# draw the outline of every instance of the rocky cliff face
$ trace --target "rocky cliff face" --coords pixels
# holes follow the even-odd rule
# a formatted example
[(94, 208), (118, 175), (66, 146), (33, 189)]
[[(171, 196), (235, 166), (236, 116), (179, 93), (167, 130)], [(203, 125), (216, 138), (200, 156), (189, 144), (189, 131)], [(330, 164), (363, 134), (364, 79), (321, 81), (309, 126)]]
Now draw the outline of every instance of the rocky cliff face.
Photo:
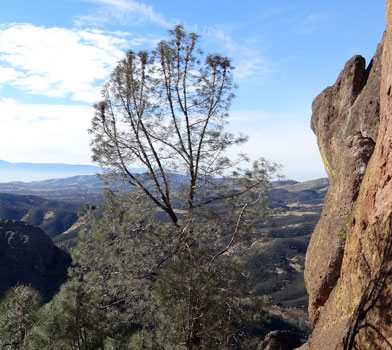
[(64, 281), (67, 275), (67, 269), (70, 264), (70, 256), (55, 246), (47, 235), (40, 229), (20, 221), (8, 220), (0, 219), (0, 299), (8, 289), (17, 284), (23, 284), (30, 285), (39, 291), (46, 300), (50, 299)]
[(379, 45), (377, 52), (368, 68), (365, 67), (365, 59), (360, 56), (355, 56), (349, 60), (333, 86), (327, 88), (317, 96), (312, 105), (313, 112), (311, 126), (317, 136), (319, 148), (330, 180), (330, 186), (321, 217), (311, 239), (307, 254), (305, 277), (309, 294), (309, 311), (311, 323), (316, 323), (320, 311), (328, 298), (331, 291), (339, 278), (344, 249), (345, 227), (350, 218), (369, 159), (373, 152), (377, 136), (379, 120), (379, 99), (382, 45)]
[(334, 85), (324, 90), (313, 102), (312, 128), (318, 137), (319, 146), (331, 184), (326, 200), (324, 211), (312, 237), (306, 259), (305, 279), (309, 293), (309, 317), (315, 328), (307, 349), (327, 350), (338, 349), (392, 349), (392, 186), (392, 107), (391, 103), (392, 89), (392, 0), (387, 0), (387, 30), (372, 62), (366, 70), (363, 58), (356, 56), (349, 60)]

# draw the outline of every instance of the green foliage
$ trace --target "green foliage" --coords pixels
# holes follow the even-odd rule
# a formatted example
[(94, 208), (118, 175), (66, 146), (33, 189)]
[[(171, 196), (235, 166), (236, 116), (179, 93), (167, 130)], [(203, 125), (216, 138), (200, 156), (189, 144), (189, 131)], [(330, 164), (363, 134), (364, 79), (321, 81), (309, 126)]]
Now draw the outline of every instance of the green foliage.
[[(126, 58), (118, 64), (103, 90), (102, 101), (95, 106), (96, 111), (90, 131), (93, 135), (92, 148), (95, 160), (112, 173), (120, 174), (133, 188), (124, 206), (114, 193), (110, 193), (100, 220), (92, 218), (90, 230), (84, 233), (73, 255), (77, 266), (73, 273), (98, 295), (97, 300), (119, 317), (126, 314), (128, 324), (141, 325), (142, 330), (133, 335), (131, 341), (134, 347), (157, 349), (189, 349), (238, 348), (243, 341), (248, 310), (254, 312), (260, 305), (255, 302), (250, 288), (243, 290), (237, 286), (246, 282), (238, 253), (240, 244), (252, 230), (252, 217), (263, 217), (268, 214), (267, 193), (270, 177), (278, 167), (262, 159), (255, 161), (251, 170), (237, 166), (248, 158), (241, 153), (235, 160), (227, 157), (228, 148), (244, 143), (247, 139), (242, 135), (237, 137), (225, 131), (230, 103), (234, 97), (233, 68), (229, 59), (218, 54), (203, 57), (198, 45), (198, 36), (193, 33), (187, 34), (180, 25), (170, 32), (171, 40), (159, 42), (155, 51), (128, 52)], [(147, 173), (140, 175), (133, 174), (130, 169), (141, 165)], [(164, 218), (173, 225), (163, 224), (155, 219), (162, 212), (168, 215)]]
[[(235, 205), (218, 206), (213, 210), (199, 212), (198, 219), (200, 224), (193, 223), (191, 232), (156, 220), (156, 211), (149, 200), (132, 193), (124, 197), (108, 190), (105, 203), (102, 207), (89, 210), (86, 215), (87, 228), (81, 232), (77, 246), (72, 251), (74, 266), (70, 272), (71, 280), (65, 284), (50, 303), (41, 308), (29, 337), (29, 350), (43, 349), (85, 350), (102, 349), (173, 349), (177, 348), (198, 349), (221, 349), (253, 348), (259, 339), (250, 335), (263, 323), (265, 299), (256, 296), (251, 287), (251, 276), (245, 274), (240, 258), (232, 248), (226, 250), (229, 238), (234, 234), (237, 216), (229, 216), (239, 210)], [(252, 226), (244, 225), (241, 231), (246, 232)]]
[(41, 305), (41, 295), (29, 286), (18, 285), (10, 290), (0, 304), (0, 345), (1, 349), (16, 350), (20, 350), (29, 349), (28, 345), (31, 337), (31, 332), (38, 319), (37, 311)]
[[(131, 349), (190, 348), (208, 349), (215, 348), (236, 348), (245, 342), (252, 343), (250, 334), (264, 319), (265, 298), (257, 297), (251, 286), (251, 276), (246, 276), (239, 256), (235, 253), (216, 255), (227, 247), (227, 240), (233, 232), (237, 218), (226, 214), (237, 211), (235, 206), (218, 206), (215, 211), (200, 212), (198, 216), (199, 224), (193, 223), (191, 236), (183, 236), (185, 231), (172, 225), (167, 225), (153, 218), (157, 214), (146, 199), (131, 193), (125, 197), (108, 191), (105, 204), (98, 213), (91, 211), (87, 214), (89, 229), (82, 232), (77, 246), (72, 253), (76, 265), (72, 272), (73, 277), (81, 281), (98, 308), (105, 310), (104, 324), (107, 338), (122, 333), (130, 338)], [(118, 344), (126, 344), (129, 338), (125, 337)]]
[(347, 228), (349, 223), (350, 223), (352, 215), (352, 213), (350, 212), (341, 228), (340, 229), (338, 233), (338, 235), (340, 238), (343, 244), (345, 243), (347, 236)]
[(91, 295), (87, 293), (83, 285), (79, 282), (74, 280), (63, 285), (60, 291), (49, 304), (45, 305), (40, 311), (40, 322), (35, 328), (32, 337), (32, 345), (31, 349), (68, 349), (72, 350), (103, 349), (103, 339), (105, 335), (104, 318), (104, 310), (100, 310), (94, 307), (94, 300)]
[[(40, 322), (34, 327), (32, 349), (92, 350), (97, 349), (186, 349), (193, 350), (222, 349), (254, 349), (259, 339), (254, 334), (265, 319), (265, 299), (257, 296), (252, 287), (252, 276), (244, 269), (242, 243), (252, 234), (254, 217), (260, 221), (269, 214), (268, 199), (269, 180), (278, 167), (262, 159), (255, 161), (251, 170), (237, 167), (247, 157), (241, 154), (234, 160), (226, 156), (228, 149), (247, 141), (245, 136), (236, 137), (225, 131), (234, 86), (230, 59), (217, 55), (209, 55), (202, 61), (201, 50), (197, 47), (198, 37), (195, 33), (187, 34), (180, 25), (170, 32), (171, 40), (161, 41), (153, 53), (128, 51), (126, 58), (118, 64), (103, 91), (103, 99), (97, 106), (91, 129), (94, 158), (111, 173), (119, 174), (135, 189), (124, 197), (110, 190), (106, 192), (104, 205), (98, 208), (92, 207), (85, 215), (86, 226), (72, 252), (74, 266), (70, 272), (70, 281), (64, 285), (52, 301), (41, 310)], [(136, 166), (146, 167), (146, 174), (132, 174), (130, 169)]]
[(347, 235), (346, 228), (347, 230), (347, 226), (345, 225), (343, 225), (340, 229), (338, 233), (338, 235), (340, 238), (343, 244), (344, 243), (345, 243)]
[[(151, 300), (154, 304), (155, 308), (152, 319), (158, 344), (165, 344), (172, 348), (203, 349), (225, 349), (238, 348), (244, 345), (244, 341), (251, 339), (250, 332), (263, 322), (265, 314), (265, 300), (255, 296), (246, 278), (240, 275), (239, 266), (228, 259), (216, 266), (200, 264), (200, 257), (194, 256), (190, 260), (185, 256), (176, 260), (169, 268), (162, 271), (154, 287)], [(198, 254), (204, 254), (201, 250)]]

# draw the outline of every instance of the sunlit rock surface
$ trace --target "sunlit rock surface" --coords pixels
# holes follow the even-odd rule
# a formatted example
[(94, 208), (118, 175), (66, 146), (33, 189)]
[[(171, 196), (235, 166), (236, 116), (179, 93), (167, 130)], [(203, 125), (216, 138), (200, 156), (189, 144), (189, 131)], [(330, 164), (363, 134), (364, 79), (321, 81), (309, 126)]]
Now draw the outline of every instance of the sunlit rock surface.
[[(316, 230), (308, 252), (306, 264), (306, 283), (311, 296), (309, 307), (311, 318), (315, 325), (311, 340), (306, 347), (311, 350), (354, 349), (392, 349), (392, 158), (392, 0), (386, 0), (387, 29), (384, 35), (384, 45), (381, 53), (380, 106), (378, 134), (376, 139), (374, 129), (365, 133), (359, 118), (361, 136), (375, 141), (374, 151), (367, 165), (362, 179), (357, 185), (357, 189), (348, 187), (349, 182), (340, 181), (341, 189), (335, 192), (344, 192), (353, 199), (351, 208), (348, 199), (342, 204), (342, 196), (327, 194), (326, 210)], [(339, 139), (342, 145), (340, 154), (330, 152), (334, 147), (327, 147), (336, 143), (336, 139), (326, 146), (320, 136), (321, 124), (312, 120), (312, 124), (319, 138), (320, 149), (327, 167), (331, 182), (330, 192), (333, 193), (333, 180), (337, 176), (332, 159), (346, 157), (347, 151), (343, 145), (346, 140), (340, 130), (345, 129), (347, 124), (343, 112), (338, 121), (330, 120), (338, 126), (330, 136)], [(328, 268), (330, 263), (341, 259), (334, 258), (337, 245), (336, 235), (343, 224), (345, 228), (345, 241), (342, 262), (330, 267), (336, 270), (335, 277), (324, 283), (331, 272)], [(348, 102), (340, 95), (341, 102), (330, 102), (330, 110), (347, 106)], [(361, 108), (365, 118), (370, 118), (368, 125), (371, 129), (377, 124), (371, 119), (372, 107), (368, 110)], [(347, 84), (355, 84), (353, 77), (357, 74), (355, 68), (345, 81), (340, 81), (343, 87)], [(357, 168), (346, 159), (347, 167), (351, 167), (352, 174), (355, 178)], [(373, 93), (369, 90), (369, 96), (364, 99), (375, 101)], [(346, 118), (351, 118), (353, 111), (346, 113)], [(331, 212), (338, 214), (339, 210), (343, 213), (334, 217)], [(348, 170), (338, 168), (339, 172)], [(358, 162), (364, 160), (359, 156)], [(350, 91), (349, 87), (342, 90)]]

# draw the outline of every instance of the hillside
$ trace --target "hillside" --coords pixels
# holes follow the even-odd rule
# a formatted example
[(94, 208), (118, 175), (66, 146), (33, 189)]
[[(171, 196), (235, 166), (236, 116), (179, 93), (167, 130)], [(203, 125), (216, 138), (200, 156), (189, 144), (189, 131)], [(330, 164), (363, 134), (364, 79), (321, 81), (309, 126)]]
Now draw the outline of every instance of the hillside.
[(39, 181), (25, 182), (16, 181), (5, 183), (0, 183), (0, 193), (6, 193), (24, 195), (36, 195), (50, 199), (59, 200), (70, 202), (86, 203), (93, 202), (102, 201), (103, 182), (95, 175), (79, 175), (60, 179), (51, 179)]
[(298, 307), (306, 311), (307, 303), (307, 294), (303, 278), (305, 255), (311, 234), (320, 216), (329, 182), (325, 178), (301, 183), (283, 184), (276, 183), (270, 194), (272, 204), (276, 213), (272, 216), (269, 224), (260, 226), (248, 249), (249, 263), (252, 269), (258, 270), (257, 288), (260, 294), (269, 295), (276, 304), (286, 307)]
[(24, 222), (31, 225), (40, 227), (45, 233), (51, 237), (58, 235), (70, 228), (78, 218), (77, 212), (83, 210), (83, 205), (75, 203), (70, 203), (47, 199), (42, 197), (30, 195), (18, 195), (7, 193), (0, 193), (0, 218), (23, 221)]
[(8, 289), (17, 284), (24, 284), (31, 285), (40, 292), (46, 301), (50, 299), (58, 290), (60, 286), (67, 278), (67, 268), (70, 266), (71, 260), (69, 255), (55, 246), (49, 238), (43, 231), (38, 228), (19, 221), (0, 219), (0, 299)]
[[(268, 294), (276, 304), (286, 307), (298, 307), (305, 310), (307, 302), (307, 297), (303, 277), (305, 254), (311, 234), (320, 216), (325, 196), (329, 183), (327, 179), (320, 179), (300, 183), (293, 181), (283, 181), (274, 183), (270, 193), (270, 200), (275, 212), (268, 224), (258, 224), (256, 231), (244, 249), (249, 266), (252, 270), (257, 271), (257, 289), (260, 294)], [(103, 185), (96, 176), (79, 176), (68, 178), (26, 183), (19, 182), (0, 184), (0, 192), (9, 192), (0, 194), (0, 218), (22, 220), (30, 224), (38, 226), (50, 236), (57, 244), (64, 245), (70, 239), (74, 239), (82, 223), (78, 221), (77, 212), (82, 210), (84, 203), (101, 202)]]

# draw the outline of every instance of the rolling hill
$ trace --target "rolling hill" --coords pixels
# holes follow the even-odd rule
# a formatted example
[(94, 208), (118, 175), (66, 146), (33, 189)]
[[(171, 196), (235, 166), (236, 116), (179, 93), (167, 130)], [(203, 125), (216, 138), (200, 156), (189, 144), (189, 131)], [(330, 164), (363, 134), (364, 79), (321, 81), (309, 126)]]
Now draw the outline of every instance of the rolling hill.
[[(304, 281), (304, 273), (305, 255), (311, 234), (320, 216), (329, 183), (327, 179), (319, 179), (305, 182), (287, 181), (275, 182), (270, 190), (270, 202), (273, 209), (273, 214), (268, 222), (258, 222), (252, 235), (242, 243), (241, 254), (250, 271), (253, 271), (254, 285), (258, 294), (268, 296), (274, 306), (271, 308), (270, 329), (290, 329), (295, 332), (302, 332), (305, 336), (309, 331), (307, 323), (307, 303), (308, 297)], [(37, 226), (50, 236), (54, 243), (60, 247), (66, 248), (77, 237), (78, 231), (83, 226), (83, 218), (79, 218), (78, 212), (83, 210), (85, 203), (101, 203), (104, 185), (96, 175), (85, 175), (67, 178), (30, 182), (22, 182), (0, 183), (0, 219), (10, 219), (23, 221), (27, 224)]]
[[(257, 271), (257, 288), (261, 294), (268, 294), (275, 302), (284, 306), (306, 307), (307, 297), (303, 277), (305, 254), (311, 234), (320, 216), (329, 183), (327, 179), (320, 179), (305, 182), (283, 181), (274, 183), (270, 193), (270, 200), (275, 212), (269, 223), (259, 223), (250, 241), (243, 247), (246, 252), (249, 265), (252, 269)], [(77, 212), (82, 210), (85, 203), (96, 203), (102, 201), (102, 192), (104, 185), (96, 176), (90, 175), (26, 183), (18, 182), (0, 184), (0, 218), (20, 220), (39, 227), (44, 231), (56, 242), (62, 244), (68, 240), (75, 238), (80, 227)]]
[(83, 210), (83, 205), (76, 203), (70, 203), (47, 199), (42, 197), (31, 195), (19, 195), (7, 193), (0, 193), (0, 218), (22, 221), (28, 224), (39, 227), (48, 235), (53, 238), (70, 228), (78, 218), (77, 212)]

